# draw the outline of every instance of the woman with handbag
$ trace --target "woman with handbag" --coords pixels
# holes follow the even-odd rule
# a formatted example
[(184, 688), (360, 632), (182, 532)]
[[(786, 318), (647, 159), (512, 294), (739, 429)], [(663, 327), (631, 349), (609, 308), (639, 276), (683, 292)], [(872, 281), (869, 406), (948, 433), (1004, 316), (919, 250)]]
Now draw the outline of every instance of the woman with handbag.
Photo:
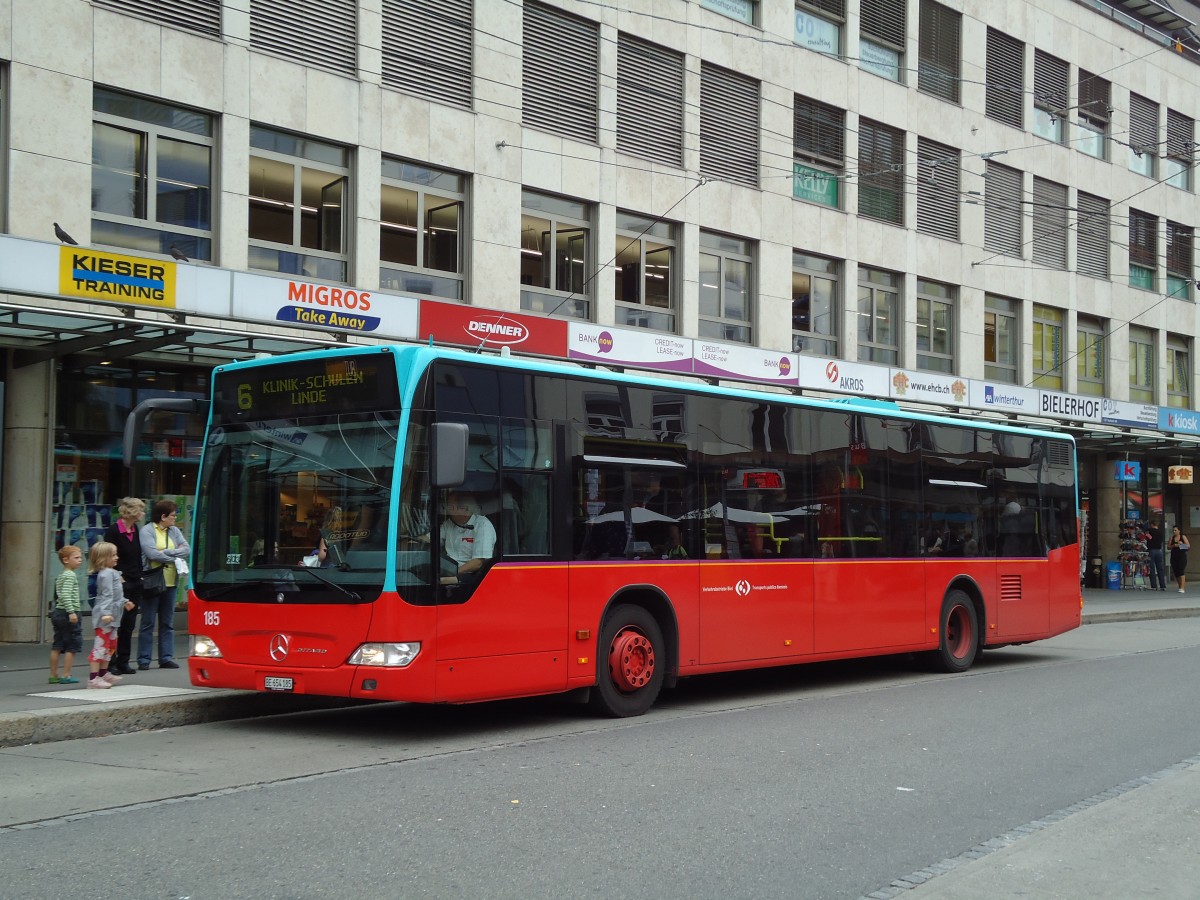
[(160, 500), (154, 504), (150, 522), (140, 530), (140, 543), (145, 565), (142, 581), (141, 622), (138, 645), (138, 670), (149, 670), (152, 657), (156, 619), (158, 626), (158, 659), (160, 668), (176, 669), (180, 666), (173, 660), (174, 646), (174, 620), (176, 589), (176, 561), (190, 557), (190, 548), (182, 532), (175, 524), (178, 508), (174, 501)]
[(119, 519), (107, 527), (103, 540), (117, 547), (118, 557), (117, 568), (122, 577), (124, 596), (127, 601), (133, 604), (133, 608), (125, 611), (120, 621), (117, 640), (117, 647), (108, 670), (119, 676), (136, 673), (131, 664), (133, 631), (137, 623), (138, 610), (142, 600), (142, 578), (143, 564), (139, 528), (145, 516), (145, 504), (140, 498), (126, 497), (118, 501)]
[(1188, 538), (1182, 533), (1179, 526), (1174, 526), (1168, 545), (1170, 552), (1170, 562), (1172, 574), (1177, 581), (1179, 593), (1185, 593), (1187, 556), (1190, 545)]

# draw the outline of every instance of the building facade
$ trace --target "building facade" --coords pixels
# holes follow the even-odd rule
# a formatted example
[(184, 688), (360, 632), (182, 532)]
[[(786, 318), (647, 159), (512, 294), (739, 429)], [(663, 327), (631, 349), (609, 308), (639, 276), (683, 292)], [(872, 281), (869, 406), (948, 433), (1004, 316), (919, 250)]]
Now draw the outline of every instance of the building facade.
[[(206, 396), (209, 370), (227, 360), (335, 344), (454, 338), (455, 309), (518, 330), (558, 321), (570, 337), (537, 350), (609, 365), (617, 357), (571, 352), (600, 333), (651, 350), (622, 364), (653, 368), (657, 346), (696, 376), (764, 381), (765, 389), (867, 393), (967, 416), (1000, 416), (1069, 430), (1079, 441), (1088, 558), (1118, 559), (1122, 520), (1155, 514), (1200, 531), (1200, 496), (1188, 478), (1200, 444), (1196, 397), (1196, 119), (1200, 114), (1200, 68), (1194, 4), (1084, 0), (586, 0), (0, 0), (0, 341), (5, 357), (0, 475), (0, 641), (39, 641), (56, 546), (95, 542), (120, 495), (176, 498), (188, 512), (203, 424), (184, 415), (156, 416), (132, 471), (118, 462), (126, 412), (149, 396)], [(762, 360), (778, 362), (772, 378), (755, 377)]]

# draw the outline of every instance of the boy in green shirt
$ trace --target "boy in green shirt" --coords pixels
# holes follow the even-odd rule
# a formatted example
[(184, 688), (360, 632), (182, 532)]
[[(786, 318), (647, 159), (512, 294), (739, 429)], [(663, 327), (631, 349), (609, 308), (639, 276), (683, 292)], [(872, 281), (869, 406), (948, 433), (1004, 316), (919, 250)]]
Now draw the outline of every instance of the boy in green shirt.
[[(78, 576), (76, 571), (82, 563), (82, 552), (76, 546), (66, 546), (57, 551), (64, 568), (55, 581), (55, 604), (50, 613), (54, 634), (50, 659), (50, 676), (48, 680), (50, 684), (76, 684), (79, 680), (71, 675), (75, 654), (82, 650), (81, 608)], [(62, 656), (63, 675), (59, 675), (60, 652)]]

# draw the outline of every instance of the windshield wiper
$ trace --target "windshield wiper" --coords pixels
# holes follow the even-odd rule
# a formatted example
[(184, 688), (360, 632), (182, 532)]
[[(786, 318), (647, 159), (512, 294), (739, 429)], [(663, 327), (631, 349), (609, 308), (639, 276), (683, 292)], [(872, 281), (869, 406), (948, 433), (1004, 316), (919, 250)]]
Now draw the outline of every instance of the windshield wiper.
[(307, 573), (326, 585), (345, 595), (352, 600), (357, 601), (361, 600), (361, 596), (355, 591), (348, 589), (318, 573), (317, 569), (307, 566), (287, 566), (288, 571), (302, 571)]
[(263, 577), (259, 578), (241, 580), (216, 587), (209, 588), (202, 583), (196, 587), (205, 588), (205, 600), (214, 599), (225, 595), (239, 589), (247, 587), (260, 587), (269, 585), (274, 587), (287, 586), (280, 589), (291, 591), (298, 590), (294, 581), (289, 581), (282, 578), (269, 578)]

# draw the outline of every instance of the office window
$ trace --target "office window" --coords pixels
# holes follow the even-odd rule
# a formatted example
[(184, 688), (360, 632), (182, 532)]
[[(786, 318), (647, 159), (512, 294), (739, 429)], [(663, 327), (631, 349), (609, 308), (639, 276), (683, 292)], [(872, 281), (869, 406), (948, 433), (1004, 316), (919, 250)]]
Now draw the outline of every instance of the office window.
[(1022, 225), (1023, 217), (1022, 192), (1022, 172), (988, 160), (985, 164), (984, 183), (985, 192), (984, 205), (984, 245), (987, 249), (1015, 257), (1023, 257)]
[(97, 87), (93, 90), (92, 223), (91, 243), (166, 255), (174, 245), (191, 260), (212, 260), (212, 195), (215, 119), (206, 113)]
[(859, 266), (857, 325), (858, 339), (858, 357), (859, 361), (895, 365), (900, 363), (900, 341), (903, 321), (900, 306), (900, 289), (903, 283), (900, 274)]
[(684, 54), (645, 41), (622, 32), (618, 37), (617, 124), (617, 149), (622, 152), (658, 161), (674, 167), (681, 167), (683, 162), (684, 94)]
[(1131, 286), (1147, 290), (1156, 290), (1157, 250), (1157, 217), (1131, 209), (1129, 215), (1129, 282)]
[(1017, 301), (986, 293), (984, 320), (984, 375), (987, 379), (1007, 383), (1018, 383), (1018, 350), (1019, 330)]
[(1155, 403), (1155, 394), (1154, 333), (1147, 329), (1130, 325), (1129, 330), (1128, 358), (1129, 362), (1129, 398), (1131, 402)]
[(987, 116), (1017, 128), (1023, 128), (1024, 92), (1024, 43), (992, 28), (988, 28), (986, 47), (985, 111)]
[(1065, 143), (1066, 131), (1064, 122), (1068, 105), (1069, 67), (1066, 62), (1040, 50), (1035, 50), (1034, 69), (1034, 113), (1033, 130), (1035, 134), (1057, 143)]
[(590, 319), (592, 314), (590, 290), (593, 254), (590, 207), (584, 202), (524, 189), (522, 193), (522, 210), (520, 244), (520, 301), (521, 309), (547, 314)]
[(960, 36), (961, 14), (930, 0), (920, 0), (918, 90), (958, 104), (960, 96)]
[(960, 150), (919, 137), (917, 144), (918, 169), (917, 192), (917, 231), (956, 241), (959, 237), (959, 211), (961, 172)]
[(743, 343), (752, 343), (752, 308), (754, 263), (752, 242), (714, 232), (700, 231), (699, 287), (699, 312), (698, 333), (699, 337)]
[(599, 54), (599, 23), (530, 1), (523, 4), (522, 124), (593, 145), (598, 142)]
[(253, 125), (250, 130), (249, 201), (249, 268), (298, 275), (329, 281), (348, 281), (348, 257), (346, 224), (351, 215), (347, 205), (350, 151), (340, 146)]
[(1162, 162), (1163, 173), (1166, 178), (1167, 183), (1184, 190), (1191, 191), (1193, 187), (1192, 169), (1195, 163), (1196, 145), (1194, 141), (1194, 120), (1173, 110), (1167, 109), (1167, 136), (1166, 155)]
[(382, 0), (382, 80), (384, 85), (418, 97), (468, 109), (472, 107), (473, 43), (472, 0)]
[(917, 369), (951, 374), (955, 373), (955, 319), (956, 289), (952, 286), (924, 279), (917, 279), (916, 337)]
[(253, 0), (249, 5), (251, 46), (311, 66), (319, 66), (344, 74), (357, 75), (357, 0)]
[(1106, 391), (1106, 374), (1105, 355), (1106, 339), (1104, 325), (1100, 320), (1084, 316), (1077, 316), (1076, 356), (1077, 382), (1077, 393), (1095, 396), (1104, 396)]
[(906, 32), (906, 0), (862, 0), (860, 8), (860, 21), (859, 64), (861, 68), (897, 82), (904, 80)]
[(1079, 73), (1076, 147), (1082, 152), (1099, 159), (1107, 159), (1107, 142), (1112, 109), (1110, 100), (1111, 86), (1109, 81), (1080, 69)]
[(794, 198), (840, 209), (840, 188), (845, 169), (845, 112), (839, 108), (797, 95), (794, 99), (793, 133), (794, 159), (793, 167), (794, 175), (793, 194)]
[(675, 297), (677, 249), (676, 225), (645, 216), (618, 210), (616, 216), (615, 298), (616, 302), (615, 324), (672, 332), (676, 331)]
[(1034, 376), (1033, 387), (1054, 390), (1063, 390), (1064, 384), (1063, 357), (1064, 353), (1063, 340), (1065, 315), (1063, 310), (1035, 303), (1033, 307), (1032, 363)]
[(1079, 192), (1077, 198), (1077, 269), (1080, 274), (1107, 279), (1110, 273), (1110, 205), (1107, 199)]
[(385, 290), (460, 300), (464, 299), (463, 228), (465, 201), (465, 176), (415, 162), (383, 158), (382, 163), (380, 230), (380, 287)]
[(1158, 157), (1159, 141), (1159, 108), (1157, 103), (1144, 97), (1130, 93), (1130, 126), (1128, 156), (1128, 169), (1151, 178), (1156, 176), (1156, 161)]
[(792, 351), (836, 358), (839, 354), (838, 345), (839, 296), (840, 264), (834, 260), (794, 250), (792, 268)]
[(701, 67), (700, 115), (700, 170), (702, 174), (754, 186), (759, 185), (759, 81), (702, 60)]
[(1167, 220), (1166, 225), (1166, 253), (1167, 293), (1172, 297), (1183, 299), (1192, 299), (1194, 272), (1193, 262), (1194, 246), (1194, 228)]
[(812, 51), (840, 57), (842, 51), (842, 30), (845, 19), (845, 7), (844, 0), (803, 0), (796, 3), (794, 13), (794, 30), (793, 39), (796, 44)]
[(1190, 390), (1190, 362), (1189, 341), (1186, 337), (1175, 335), (1168, 335), (1166, 348), (1167, 356), (1167, 405), (1174, 408), (1191, 409)]
[(758, 21), (757, 11), (758, 7), (758, 0), (700, 0), (700, 5), (704, 8), (719, 14), (748, 25), (755, 25)]
[(214, 37), (221, 36), (221, 15), (222, 3), (218, 0), (93, 0), (93, 5), (113, 10), (131, 16)]
[(1055, 269), (1065, 270), (1067, 266), (1067, 239), (1068, 229), (1067, 206), (1067, 187), (1059, 184), (1035, 176), (1033, 180), (1032, 240), (1032, 258), (1035, 263)]
[(904, 132), (866, 119), (859, 120), (859, 215), (900, 225), (904, 224), (905, 173), (904, 158)]

